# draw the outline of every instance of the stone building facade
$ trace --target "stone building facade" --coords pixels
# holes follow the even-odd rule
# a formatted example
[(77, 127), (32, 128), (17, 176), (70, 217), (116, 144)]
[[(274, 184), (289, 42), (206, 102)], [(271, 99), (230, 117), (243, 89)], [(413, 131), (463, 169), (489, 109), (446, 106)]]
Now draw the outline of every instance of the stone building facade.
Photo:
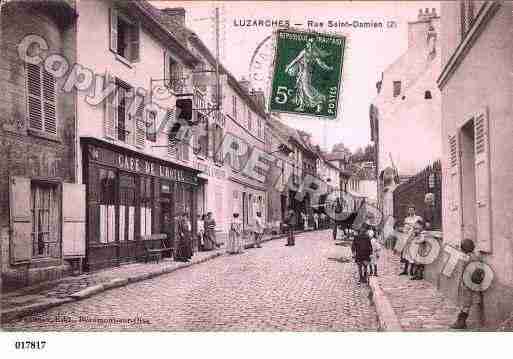
[[(3, 5), (1, 13), (0, 90), (0, 230), (2, 286), (5, 290), (58, 278), (70, 272), (70, 264), (66, 259), (83, 256), (82, 236), (84, 225), (83, 211), (84, 205), (83, 190), (80, 185), (76, 185), (77, 141), (74, 93), (59, 91), (65, 80), (54, 71), (49, 61), (46, 65), (40, 61), (50, 53), (62, 54), (73, 64), (76, 60), (76, 10), (73, 2), (59, 1), (48, 3), (40, 1), (27, 2), (13, 1)], [(41, 59), (33, 58), (37, 55), (30, 46), (27, 54), (31, 62), (25, 62), (24, 55), (24, 40), (29, 34), (38, 39), (42, 53)], [(81, 209), (73, 206), (82, 205)]]

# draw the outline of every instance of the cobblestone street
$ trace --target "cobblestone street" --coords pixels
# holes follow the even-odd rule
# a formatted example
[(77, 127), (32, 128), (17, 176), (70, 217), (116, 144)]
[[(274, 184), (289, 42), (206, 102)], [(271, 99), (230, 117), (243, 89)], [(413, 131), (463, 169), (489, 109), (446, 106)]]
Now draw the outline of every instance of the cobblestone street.
[[(355, 265), (351, 263), (342, 263), (329, 259), (343, 256), (343, 247), (333, 245), (330, 231), (303, 233), (297, 236), (295, 247), (284, 247), (284, 239), (266, 242), (261, 249), (250, 249), (239, 255), (230, 256), (226, 255), (198, 265), (185, 268), (162, 276), (108, 291), (84, 300), (63, 305), (31, 317), (27, 317), (2, 325), (7, 330), (161, 330), (186, 331), (334, 331), (377, 330), (376, 313), (368, 298), (369, 290), (366, 286), (357, 286)], [(115, 323), (100, 322), (109, 319), (119, 320)], [(124, 319), (134, 319), (132, 323), (120, 323)]]

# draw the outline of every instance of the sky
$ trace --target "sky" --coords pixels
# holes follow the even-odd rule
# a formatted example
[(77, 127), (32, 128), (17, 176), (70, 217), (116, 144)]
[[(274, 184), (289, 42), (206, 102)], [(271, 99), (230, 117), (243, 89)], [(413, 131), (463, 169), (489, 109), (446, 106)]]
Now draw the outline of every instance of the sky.
[[(370, 143), (369, 107), (376, 94), (376, 82), (381, 78), (381, 72), (407, 50), (407, 21), (416, 21), (419, 9), (434, 8), (439, 13), (439, 3), (427, 1), (415, 2), (394, 1), (372, 2), (289, 2), (259, 1), (224, 2), (202, 1), (151, 1), (158, 8), (175, 7), (184, 7), (186, 11), (186, 25), (198, 34), (214, 53), (215, 45), (214, 8), (219, 7), (221, 18), (221, 61), (238, 79), (250, 77), (250, 61), (258, 45), (278, 27), (270, 26), (241, 26), (249, 21), (264, 20), (289, 21), (291, 25), (303, 30), (312, 30), (342, 34), (348, 38), (343, 67), (341, 96), (339, 100), (338, 116), (335, 120), (323, 119), (300, 116), (281, 115), (282, 120), (292, 127), (304, 130), (312, 134), (313, 141), (329, 151), (334, 144), (342, 142), (353, 151)], [(384, 28), (327, 27), (329, 20), (336, 21), (382, 22)], [(323, 27), (308, 26), (308, 21), (323, 23)], [(268, 82), (254, 84), (255, 88), (267, 87)], [(269, 61), (269, 69), (261, 70), (265, 73), (271, 73)]]

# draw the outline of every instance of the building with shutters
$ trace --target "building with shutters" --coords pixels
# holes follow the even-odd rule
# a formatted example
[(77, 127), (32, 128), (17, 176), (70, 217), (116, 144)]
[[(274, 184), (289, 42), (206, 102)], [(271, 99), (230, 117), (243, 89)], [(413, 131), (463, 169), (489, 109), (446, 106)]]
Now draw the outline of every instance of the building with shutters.
[[(444, 243), (458, 247), (464, 237), (473, 239), (485, 262), (492, 268), (494, 275), (492, 285), (482, 296), (483, 302), (481, 316), (484, 325), (493, 326), (506, 318), (513, 310), (513, 164), (511, 157), (513, 150), (511, 135), (513, 128), (511, 95), (513, 91), (511, 77), (513, 44), (510, 34), (512, 26), (512, 4), (508, 2), (487, 1), (443, 2), (441, 6), (443, 32), (441, 39), (443, 69), (438, 81), (442, 97), (442, 128), (443, 150), (442, 163), (443, 185), (443, 213)], [(457, 293), (457, 280), (462, 269), (460, 265), (451, 278), (440, 276), (433, 278), (438, 287), (453, 298)]]
[(77, 184), (77, 142), (75, 108), (76, 102), (73, 94), (59, 91), (65, 80), (42, 62), (25, 62), (18, 54), (17, 48), (27, 34), (31, 34), (46, 44), (48, 51), (65, 55), (71, 63), (76, 62), (76, 10), (72, 1), (32, 2), (13, 2), (2, 4), (0, 28), (0, 153), (0, 232), (2, 289), (6, 290), (59, 278), (70, 273), (72, 263), (84, 256), (84, 191), (82, 185)]
[[(86, 91), (77, 91), (78, 132), (80, 136), (78, 181), (86, 185), (86, 269), (95, 269), (132, 261), (145, 254), (145, 241), (158, 241), (164, 233), (167, 246), (174, 246), (176, 217), (183, 212), (188, 213), (193, 233), (196, 233), (198, 206), (199, 171), (193, 160), (192, 132), (180, 133), (185, 127), (169, 126), (177, 117), (193, 122), (200, 114), (193, 114), (193, 102), (200, 103), (199, 93), (192, 85), (192, 73), (201, 62), (187, 47), (177, 33), (167, 28), (164, 15), (146, 1), (105, 1), (80, 1), (77, 8), (79, 15), (77, 46), (77, 62), (95, 73), (94, 84)], [(95, 102), (101, 90), (111, 87), (115, 90), (103, 101)]]
[(370, 108), (371, 136), (376, 146), (376, 162), (378, 173), (378, 204), (383, 211), (386, 217), (393, 215), (393, 191), (399, 183), (399, 179), (414, 175), (439, 158), (442, 152), (441, 134), (441, 98), (436, 82), (441, 70), (441, 52), (440, 39), (441, 33), (440, 18), (434, 9), (420, 9), (416, 21), (408, 22), (408, 48), (401, 56), (383, 71), (381, 80), (376, 84), (377, 94)]

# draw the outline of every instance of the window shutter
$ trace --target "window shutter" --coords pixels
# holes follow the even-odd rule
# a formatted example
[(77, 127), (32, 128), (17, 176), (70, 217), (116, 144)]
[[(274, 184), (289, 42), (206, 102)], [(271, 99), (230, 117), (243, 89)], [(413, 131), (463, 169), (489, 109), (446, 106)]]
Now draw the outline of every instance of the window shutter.
[[(117, 106), (116, 106), (118, 94), (118, 86), (108, 97), (104, 102), (105, 106), (104, 119), (105, 137), (112, 139), (116, 139), (117, 115)], [(106, 83), (106, 87), (115, 82), (113, 77), (108, 73), (106, 73), (105, 78)]]
[(10, 207), (11, 235), (10, 239), (11, 257), (11, 264), (30, 261), (32, 256), (32, 216), (30, 198), (31, 190), (30, 179), (22, 177), (10, 176), (10, 202), (9, 200)]
[[(449, 144), (448, 174), (449, 172), (447, 187), (447, 194), (445, 198), (448, 198), (448, 213), (446, 214), (449, 227), (461, 229), (462, 228), (461, 213), (461, 180), (460, 143), (458, 135), (454, 134), (449, 136), (448, 140)], [(459, 245), (461, 241), (461, 238), (455, 237), (448, 240), (452, 243)], [(461, 231), (457, 232), (461, 234)]]
[(135, 144), (137, 147), (144, 148), (145, 146), (147, 121), (149, 120), (147, 117), (148, 115), (144, 109), (145, 105), (146, 98), (143, 97), (138, 107), (136, 112), (135, 131)]
[(117, 39), (118, 15), (116, 9), (111, 8), (110, 11), (110, 50), (114, 52), (115, 53), (117, 53), (118, 49)]
[(85, 199), (85, 185), (81, 184), (67, 183), (62, 183), (62, 242), (63, 256), (85, 256), (85, 210), (86, 206)]
[(166, 122), (168, 127), (167, 132), (168, 130), (168, 155), (175, 157), (177, 156), (177, 147), (176, 145), (177, 143), (175, 135), (177, 135), (172, 133), (173, 124), (174, 126), (175, 124), (175, 111), (172, 109), (168, 109), (166, 116), (167, 116), (167, 122)]
[(131, 35), (132, 56), (131, 61), (134, 62), (139, 62), (140, 60), (140, 34), (141, 28), (139, 23), (137, 21), (132, 28)]
[(28, 63), (26, 63), (26, 76), (27, 98), (28, 112), (29, 124), (30, 128), (42, 131), (43, 129), (43, 112), (41, 100), (42, 89), (41, 78), (41, 70), (40, 66)]
[(491, 253), (492, 249), (491, 240), (492, 240), (491, 231), (490, 180), (489, 145), (489, 141), (488, 118), (486, 109), (474, 118), (474, 134), (475, 156), (476, 199), (477, 234), (477, 249), (483, 252)]
[(164, 51), (164, 76), (163, 76), (166, 87), (170, 85), (170, 55), (168, 51)]
[(56, 135), (57, 133), (56, 106), (56, 82), (54, 76), (49, 73), (45, 70), (42, 71), (43, 95), (44, 117), (44, 131), (48, 133)]

